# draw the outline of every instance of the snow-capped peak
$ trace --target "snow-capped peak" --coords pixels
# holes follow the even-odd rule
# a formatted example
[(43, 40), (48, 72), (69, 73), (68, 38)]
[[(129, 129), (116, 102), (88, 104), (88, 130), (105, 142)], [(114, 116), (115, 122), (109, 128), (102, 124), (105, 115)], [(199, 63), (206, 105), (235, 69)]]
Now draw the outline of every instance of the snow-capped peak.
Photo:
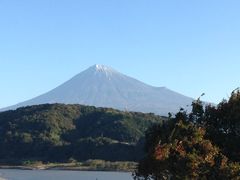
[(104, 74), (108, 77), (112, 76), (114, 74), (119, 74), (117, 71), (110, 67), (109, 66), (96, 64), (96, 65), (93, 66), (88, 69), (95, 74)]
[(113, 69), (107, 66), (103, 65), (96, 64), (95, 66), (94, 64), (95, 70), (100, 71), (106, 72), (109, 71), (113, 71)]
[(135, 79), (125, 75), (117, 71), (110, 67), (103, 65), (99, 65), (97, 64), (76, 75), (68, 81), (48, 92), (30, 100), (24, 102), (1, 110), (3, 111), (24, 106), (48, 103), (55, 103), (78, 104), (93, 105), (99, 107), (109, 107), (124, 110), (133, 111), (148, 112), (152, 112), (163, 115), (167, 115), (170, 112), (178, 112), (180, 107), (186, 107), (186, 105), (191, 104), (193, 99), (187, 97), (165, 88), (158, 88), (150, 86)]
[(108, 66), (96, 64), (95, 66), (96, 70), (105, 71), (106, 71), (110, 68), (106, 67)]

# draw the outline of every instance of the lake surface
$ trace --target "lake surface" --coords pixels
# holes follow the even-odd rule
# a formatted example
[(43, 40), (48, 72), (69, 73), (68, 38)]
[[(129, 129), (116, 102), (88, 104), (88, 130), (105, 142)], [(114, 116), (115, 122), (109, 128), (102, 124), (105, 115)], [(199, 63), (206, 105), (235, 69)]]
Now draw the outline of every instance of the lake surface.
[(105, 172), (85, 171), (71, 171), (51, 170), (20, 170), (4, 169), (0, 169), (0, 179), (3, 178), (7, 180), (133, 180), (131, 173), (111, 172)]

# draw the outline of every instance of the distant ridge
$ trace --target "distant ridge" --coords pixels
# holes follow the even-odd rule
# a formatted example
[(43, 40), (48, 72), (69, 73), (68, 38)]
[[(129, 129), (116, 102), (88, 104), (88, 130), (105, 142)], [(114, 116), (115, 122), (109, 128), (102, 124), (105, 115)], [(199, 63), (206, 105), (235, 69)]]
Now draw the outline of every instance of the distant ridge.
[(173, 91), (164, 87), (153, 87), (121, 73), (110, 67), (103, 65), (99, 65), (95, 65), (90, 67), (56, 88), (44, 94), (24, 102), (2, 109), (0, 110), (3, 111), (24, 106), (51, 103), (77, 104), (90, 105), (98, 107), (109, 107), (129, 111), (136, 111), (148, 113), (153, 113), (167, 116), (168, 112), (175, 113), (182, 107), (187, 109), (187, 105), (191, 105), (193, 99)]

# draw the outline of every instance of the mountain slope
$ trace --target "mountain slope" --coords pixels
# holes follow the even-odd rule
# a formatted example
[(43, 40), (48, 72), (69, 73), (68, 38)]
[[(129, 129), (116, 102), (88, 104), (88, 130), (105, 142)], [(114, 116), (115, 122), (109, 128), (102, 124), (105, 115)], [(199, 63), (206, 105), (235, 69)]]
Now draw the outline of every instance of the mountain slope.
[(146, 112), (152, 112), (158, 114), (165, 115), (169, 112), (177, 112), (181, 106), (185, 108), (192, 103), (192, 98), (190, 98), (170, 90), (164, 87), (153, 87), (120, 73), (109, 67), (101, 65), (94, 65), (58, 87), (44, 94), (25, 102), (4, 109), (4, 110), (13, 109), (23, 106), (50, 103), (80, 104), (97, 106), (98, 107), (110, 107), (122, 110)]

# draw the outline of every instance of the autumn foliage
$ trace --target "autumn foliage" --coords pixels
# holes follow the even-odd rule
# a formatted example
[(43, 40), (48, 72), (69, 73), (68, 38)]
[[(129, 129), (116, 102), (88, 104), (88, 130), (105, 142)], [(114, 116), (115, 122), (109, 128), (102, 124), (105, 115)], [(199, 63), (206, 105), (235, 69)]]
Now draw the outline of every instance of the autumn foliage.
[[(199, 99), (193, 103), (193, 108), (192, 112), (188, 114), (183, 110), (178, 113), (175, 118), (169, 120), (162, 125), (155, 125), (146, 132), (146, 155), (144, 159), (139, 162), (138, 168), (135, 174), (135, 179), (153, 179), (157, 180), (166, 179), (218, 179), (222, 180), (229, 179), (240, 179), (239, 151), (240, 153), (239, 144), (236, 144), (239, 140), (240, 136), (237, 132), (240, 131), (238, 124), (240, 123), (240, 99), (239, 92), (234, 92), (228, 102), (224, 101), (215, 107), (210, 105), (205, 107)], [(235, 143), (231, 140), (237, 141)], [(231, 137), (233, 139), (227, 139)]]

